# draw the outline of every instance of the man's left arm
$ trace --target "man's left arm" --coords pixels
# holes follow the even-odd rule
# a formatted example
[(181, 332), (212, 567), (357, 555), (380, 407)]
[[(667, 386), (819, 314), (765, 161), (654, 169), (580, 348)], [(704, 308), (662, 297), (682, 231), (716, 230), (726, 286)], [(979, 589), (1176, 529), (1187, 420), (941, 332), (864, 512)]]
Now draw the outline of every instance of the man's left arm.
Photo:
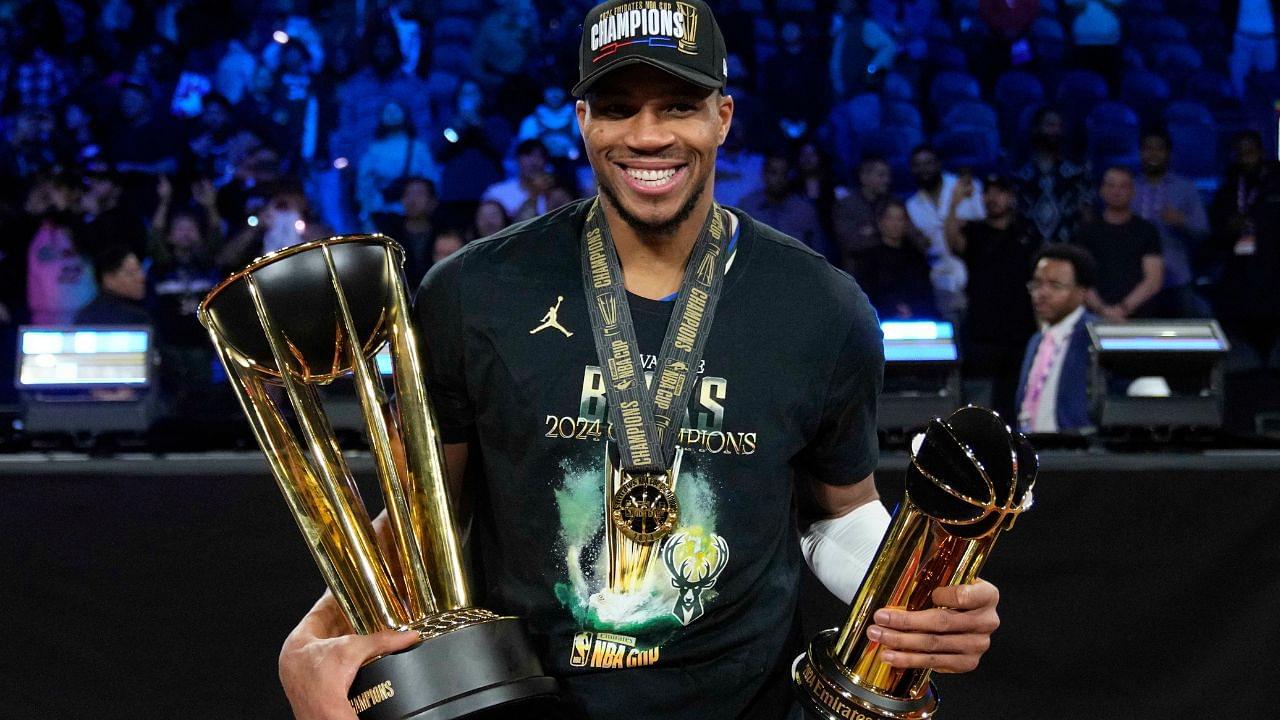
[[(979, 579), (971, 584), (938, 588), (932, 593), (933, 608), (916, 611), (887, 608), (877, 610), (866, 636), (886, 647), (881, 659), (896, 667), (930, 668), (944, 672), (966, 672), (974, 669), (989, 646), (991, 635), (999, 625), (997, 587)], [(852, 485), (836, 486), (812, 480), (802, 485), (801, 506), (818, 517), (801, 529), (802, 548), (806, 561), (820, 581), (844, 602), (850, 602), (872, 561), (890, 521), (880, 502), (872, 474)]]

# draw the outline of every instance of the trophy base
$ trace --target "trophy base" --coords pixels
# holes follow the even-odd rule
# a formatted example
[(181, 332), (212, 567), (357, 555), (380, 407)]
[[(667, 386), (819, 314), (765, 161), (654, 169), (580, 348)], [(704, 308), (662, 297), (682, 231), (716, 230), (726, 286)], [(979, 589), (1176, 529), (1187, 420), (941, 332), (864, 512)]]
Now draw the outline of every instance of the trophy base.
[(807, 652), (797, 657), (792, 666), (792, 679), (801, 703), (809, 717), (824, 720), (923, 720), (933, 717), (938, 704), (938, 693), (931, 682), (922, 698), (906, 700), (885, 695), (857, 684), (848, 677), (832, 656), (830, 649), (839, 631), (832, 629), (819, 633), (811, 642)]
[(558, 685), (555, 679), (545, 675), (522, 621), (512, 617), (502, 617), (480, 610), (469, 608), (440, 615), (430, 628), (421, 630), (424, 639), (414, 647), (373, 660), (359, 670), (351, 686), (350, 700), (360, 720), (452, 720), (482, 713), (501, 705), (521, 704), (521, 715), (538, 717), (539, 711), (526, 711), (522, 706), (546, 703), (550, 708), (557, 699)]

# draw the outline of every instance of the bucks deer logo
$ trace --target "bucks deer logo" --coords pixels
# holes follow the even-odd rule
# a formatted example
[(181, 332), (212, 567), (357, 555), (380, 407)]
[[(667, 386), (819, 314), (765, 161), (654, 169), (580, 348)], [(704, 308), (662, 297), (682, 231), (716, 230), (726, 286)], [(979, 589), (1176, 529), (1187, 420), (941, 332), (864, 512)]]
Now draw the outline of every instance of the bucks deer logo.
[(729, 560), (729, 548), (723, 537), (713, 534), (708, 534), (699, 528), (692, 528), (672, 535), (665, 544), (662, 552), (663, 560), (672, 577), (672, 584), (680, 593), (670, 613), (686, 626), (704, 614), (703, 593), (714, 585)]

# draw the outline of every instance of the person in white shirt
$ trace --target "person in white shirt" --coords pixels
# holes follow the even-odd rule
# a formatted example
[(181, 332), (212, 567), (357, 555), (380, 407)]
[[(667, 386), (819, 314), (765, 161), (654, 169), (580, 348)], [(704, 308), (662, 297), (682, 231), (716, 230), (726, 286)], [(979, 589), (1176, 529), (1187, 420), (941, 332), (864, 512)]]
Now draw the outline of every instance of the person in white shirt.
[(1089, 340), (1085, 323), (1093, 317), (1085, 310), (1085, 297), (1095, 281), (1096, 263), (1087, 250), (1071, 244), (1050, 244), (1038, 253), (1032, 279), (1028, 284), (1034, 311), (1041, 328), (1029, 341), (1022, 365), (1016, 402), (1018, 427), (1022, 432), (1041, 433), (1077, 432), (1091, 428), (1088, 394), (1089, 360)]
[(518, 170), (515, 176), (489, 186), (483, 193), (482, 200), (492, 200), (502, 205), (508, 216), (513, 218), (519, 216), (527, 202), (535, 205), (533, 215), (540, 215), (546, 212), (545, 195), (554, 185), (554, 179), (548, 171), (549, 154), (544, 144), (536, 138), (523, 140), (518, 143), (515, 150)]
[(961, 176), (943, 172), (938, 154), (930, 145), (920, 145), (913, 150), (910, 157), (910, 170), (918, 189), (907, 201), (907, 209), (911, 221), (929, 240), (930, 277), (940, 311), (948, 319), (957, 322), (964, 312), (967, 273), (963, 262), (952, 253), (945, 239), (944, 226), (953, 195), (960, 183), (972, 188), (972, 194), (955, 206), (955, 217), (962, 221), (983, 220), (985, 216), (982, 184), (966, 173)]

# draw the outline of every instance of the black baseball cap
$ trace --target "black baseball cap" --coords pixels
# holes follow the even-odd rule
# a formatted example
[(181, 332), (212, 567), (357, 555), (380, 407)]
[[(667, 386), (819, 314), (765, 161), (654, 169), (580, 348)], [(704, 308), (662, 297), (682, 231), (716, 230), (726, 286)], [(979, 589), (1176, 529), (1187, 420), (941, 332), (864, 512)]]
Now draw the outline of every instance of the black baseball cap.
[(614, 0), (598, 5), (589, 11), (584, 21), (579, 57), (580, 63), (579, 80), (572, 90), (573, 96), (582, 97), (593, 83), (608, 72), (625, 66), (643, 63), (659, 68), (698, 86), (711, 90), (724, 88), (727, 78), (727, 53), (723, 36), (709, 6), (701, 0)]

